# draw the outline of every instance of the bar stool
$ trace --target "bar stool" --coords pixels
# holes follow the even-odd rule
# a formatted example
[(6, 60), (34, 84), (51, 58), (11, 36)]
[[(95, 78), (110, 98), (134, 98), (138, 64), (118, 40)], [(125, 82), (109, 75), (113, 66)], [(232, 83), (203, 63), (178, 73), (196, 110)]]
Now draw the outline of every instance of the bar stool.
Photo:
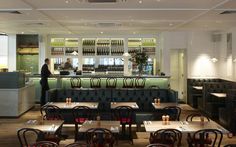
[(134, 86), (134, 79), (129, 77), (127, 77), (123, 79), (123, 88), (133, 88)]
[(81, 88), (81, 79), (77, 77), (74, 77), (70, 79), (71, 87), (72, 88)]
[(106, 81), (106, 88), (116, 88), (117, 82), (117, 78), (114, 78), (110, 77), (112, 78), (107, 78)]
[(91, 78), (90, 81), (90, 87), (93, 88), (101, 88), (101, 78), (96, 78), (98, 77), (94, 78)]
[(144, 88), (145, 86), (146, 79), (141, 77), (137, 77), (135, 80), (135, 88)]

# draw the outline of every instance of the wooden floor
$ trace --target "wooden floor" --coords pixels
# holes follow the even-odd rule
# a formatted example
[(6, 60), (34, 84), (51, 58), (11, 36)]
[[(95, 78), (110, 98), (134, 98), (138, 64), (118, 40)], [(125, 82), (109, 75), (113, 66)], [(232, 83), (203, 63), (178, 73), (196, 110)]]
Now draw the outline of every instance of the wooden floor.
[[(20, 123), (24, 123), (28, 120), (33, 119), (37, 119), (40, 117), (40, 113), (37, 105), (33, 110), (31, 110), (19, 118), (17, 119), (0, 119), (0, 147), (19, 147), (19, 143), (16, 134), (19, 124)], [(149, 133), (144, 132), (146, 131), (142, 127), (140, 132), (136, 132), (135, 133), (136, 129), (135, 127), (133, 130), (134, 141), (134, 145), (132, 145), (127, 141), (119, 141), (118, 145), (114, 145), (120, 147), (132, 147), (130, 146), (137, 147), (144, 147), (149, 144), (148, 143)], [(63, 133), (69, 135), (69, 139), (66, 140), (61, 142), (60, 146), (62, 147), (68, 144), (73, 142), (73, 130), (74, 128), (69, 126), (65, 126), (63, 129)], [(183, 104), (181, 106), (183, 110), (181, 115), (181, 119), (184, 120), (185, 116), (196, 110), (193, 109), (187, 105)], [(236, 137), (230, 138), (226, 136), (224, 136), (222, 146), (226, 144), (232, 143), (236, 143)], [(182, 140), (182, 142), (183, 146), (187, 146), (186, 143), (186, 136), (184, 136)]]

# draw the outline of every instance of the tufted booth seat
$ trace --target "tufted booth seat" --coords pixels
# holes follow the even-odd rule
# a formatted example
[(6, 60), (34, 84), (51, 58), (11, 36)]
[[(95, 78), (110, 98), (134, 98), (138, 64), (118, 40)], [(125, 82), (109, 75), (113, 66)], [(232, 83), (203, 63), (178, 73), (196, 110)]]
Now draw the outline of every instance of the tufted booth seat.
[(202, 103), (203, 99), (202, 98), (203, 94), (201, 90), (197, 90), (192, 87), (195, 86), (203, 86), (205, 82), (206, 83), (216, 82), (220, 83), (218, 82), (223, 82), (223, 80), (221, 79), (188, 79), (187, 81), (187, 85), (188, 89), (187, 87), (188, 99), (188, 104), (195, 108), (197, 108), (201, 110), (203, 110), (203, 101)]
[(65, 102), (65, 98), (70, 97), (71, 97), (73, 102), (99, 102), (98, 112), (101, 113), (110, 113), (110, 102), (114, 101), (117, 102), (126, 102), (130, 101), (137, 102), (138, 106), (141, 109), (137, 110), (137, 115), (136, 120), (142, 123), (143, 119), (143, 118), (148, 119), (150, 118), (154, 109), (151, 103), (152, 103), (154, 98), (159, 97), (161, 100), (161, 102), (177, 102), (177, 92), (173, 90), (169, 89), (139, 89), (133, 88), (129, 89), (125, 88), (115, 89), (108, 89), (100, 88), (96, 89), (90, 88), (82, 88), (80, 89), (52, 89), (47, 92), (47, 99), (46, 97), (47, 102)]
[(211, 93), (227, 93), (227, 90), (233, 88), (233, 84), (229, 82), (210, 82), (208, 83), (204, 83), (203, 88), (203, 104), (204, 112), (208, 114), (209, 116), (214, 118), (218, 118), (219, 110), (220, 107), (224, 107), (225, 105), (225, 100), (228, 98), (219, 98), (211, 95)]
[(230, 89), (229, 91), (228, 89), (227, 95), (227, 99), (225, 101), (225, 107), (220, 108), (219, 111), (219, 118), (220, 124), (227, 128), (228, 129), (235, 134), (236, 134), (236, 89)]

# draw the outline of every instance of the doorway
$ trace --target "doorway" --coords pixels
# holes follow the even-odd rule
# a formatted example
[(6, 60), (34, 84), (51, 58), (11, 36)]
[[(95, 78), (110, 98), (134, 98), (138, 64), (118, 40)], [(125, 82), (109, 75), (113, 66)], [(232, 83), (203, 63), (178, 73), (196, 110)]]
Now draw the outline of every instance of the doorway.
[(171, 49), (170, 54), (170, 75), (171, 73), (170, 84), (172, 89), (178, 91), (178, 97), (179, 101), (187, 102), (187, 81), (186, 76), (187, 71), (186, 67), (186, 49)]

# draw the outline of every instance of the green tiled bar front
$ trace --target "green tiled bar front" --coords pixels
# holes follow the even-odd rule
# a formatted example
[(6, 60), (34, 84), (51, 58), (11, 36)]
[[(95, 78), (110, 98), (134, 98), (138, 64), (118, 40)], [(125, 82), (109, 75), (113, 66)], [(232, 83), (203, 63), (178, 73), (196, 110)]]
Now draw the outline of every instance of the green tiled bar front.
[[(50, 89), (57, 88), (67, 89), (71, 88), (70, 81), (70, 77), (66, 76), (56, 76), (48, 79)], [(149, 88), (151, 86), (158, 86), (162, 89), (168, 89), (170, 81), (169, 82), (169, 77), (158, 77), (150, 76), (148, 77), (143, 77), (147, 79), (146, 80), (145, 88)], [(36, 91), (36, 101), (39, 102), (41, 93), (41, 87), (39, 83), (40, 79), (38, 76), (32, 76), (31, 75), (30, 80), (32, 80), (35, 85)], [(81, 78), (82, 88), (90, 88), (90, 78), (86, 76), (85, 77), (81, 76), (77, 76)], [(117, 80), (117, 88), (122, 88), (123, 84), (123, 79), (122, 77), (118, 77)], [(105, 88), (106, 84), (106, 79), (107, 78), (103, 77), (101, 79), (101, 84), (102, 88)], [(130, 77), (134, 77), (135, 79), (135, 75)], [(111, 77), (113, 76), (108, 76)], [(73, 75), (72, 77), (74, 77)]]

